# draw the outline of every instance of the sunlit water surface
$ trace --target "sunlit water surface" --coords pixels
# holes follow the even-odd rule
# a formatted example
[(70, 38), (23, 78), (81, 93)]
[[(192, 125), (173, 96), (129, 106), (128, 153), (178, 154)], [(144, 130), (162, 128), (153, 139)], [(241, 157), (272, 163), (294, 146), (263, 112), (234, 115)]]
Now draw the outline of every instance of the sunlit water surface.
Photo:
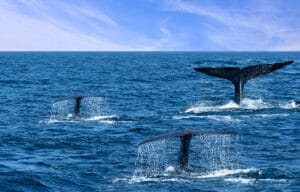
[[(82, 52), (53, 52), (19, 53), (4, 52), (0, 54), (1, 73), (0, 82), (1, 87), (0, 140), (0, 191), (172, 191), (300, 191), (300, 159), (299, 106), (295, 101), (299, 101), (300, 53), (296, 52), (239, 53), (163, 52)], [(228, 81), (207, 76), (194, 71), (193, 67), (208, 66), (246, 66), (255, 64), (280, 62), (293, 59), (295, 63), (268, 75), (251, 80), (245, 85), (244, 92), (245, 97), (240, 107), (233, 102), (233, 85)], [(209, 135), (193, 138), (190, 145), (190, 165), (187, 171), (179, 170), (177, 162), (179, 139), (172, 138), (138, 146), (143, 140), (183, 129), (189, 129), (201, 131), (237, 131), (239, 136), (226, 135), (222, 136)], [(82, 114), (78, 118), (73, 115), (74, 100), (59, 100), (64, 98), (77, 95), (104, 96), (82, 100)]]

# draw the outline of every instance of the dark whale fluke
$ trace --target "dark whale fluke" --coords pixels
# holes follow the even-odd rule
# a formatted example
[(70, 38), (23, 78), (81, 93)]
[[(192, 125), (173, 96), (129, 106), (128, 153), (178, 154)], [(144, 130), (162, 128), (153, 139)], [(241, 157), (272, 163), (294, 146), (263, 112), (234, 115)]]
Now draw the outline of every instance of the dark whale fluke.
[(73, 97), (75, 98), (74, 113), (75, 116), (79, 116), (80, 112), (80, 107), (81, 101), (83, 97), (84, 96), (77, 96)]
[(235, 103), (240, 104), (242, 97), (244, 84), (249, 80), (259, 76), (267, 74), (283, 67), (292, 63), (293, 63), (293, 60), (285, 62), (281, 63), (267, 64), (263, 64), (245, 67), (244, 68), (234, 67), (205, 67), (195, 68), (193, 69), (197, 71), (212, 76), (222, 78), (229, 80), (234, 84), (235, 90)]
[(189, 149), (190, 141), (192, 137), (192, 134), (185, 134), (187, 135), (180, 136), (180, 140), (181, 142), (179, 154), (178, 158), (178, 162), (181, 169), (186, 169), (188, 167), (189, 155)]
[(188, 167), (189, 157), (189, 150), (190, 142), (193, 136), (200, 135), (237, 135), (238, 133), (234, 131), (199, 131), (187, 130), (183, 130), (185, 131), (180, 131), (173, 133), (165, 134), (154, 138), (148, 139), (138, 144), (139, 146), (145, 144), (157, 141), (164, 139), (175, 137), (179, 137), (181, 142), (179, 151), (178, 160), (179, 165), (180, 169), (184, 170)]

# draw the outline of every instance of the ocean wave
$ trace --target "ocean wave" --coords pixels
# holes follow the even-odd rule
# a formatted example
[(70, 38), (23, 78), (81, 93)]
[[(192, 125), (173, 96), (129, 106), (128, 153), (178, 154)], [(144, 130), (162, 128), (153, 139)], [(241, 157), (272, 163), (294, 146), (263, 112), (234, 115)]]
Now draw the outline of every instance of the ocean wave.
[(240, 108), (238, 107), (240, 106), (232, 101), (230, 101), (230, 102), (224, 105), (220, 105), (216, 106), (207, 105), (207, 103), (199, 103), (192, 106), (184, 111), (186, 113), (194, 113), (209, 112), (224, 111), (224, 110)]
[(287, 179), (269, 179), (271, 178), (264, 179), (248, 178), (236, 177), (238, 178), (225, 178), (224, 180), (228, 182), (232, 182), (236, 183), (247, 184), (252, 185), (259, 182), (278, 182), (283, 183), (287, 182)]
[(256, 114), (240, 115), (181, 115), (183, 116), (177, 115), (172, 117), (172, 119), (176, 120), (187, 119), (209, 119), (221, 122), (228, 123), (239, 123), (250, 118), (269, 118), (286, 117), (290, 115), (291, 114), (285, 113), (277, 113), (273, 114), (264, 113), (260, 114)]
[(125, 182), (131, 184), (135, 183), (152, 182), (174, 182), (185, 183), (192, 182), (188, 179), (176, 177), (171, 178), (157, 177), (151, 177), (133, 176), (135, 177), (125, 178), (117, 178), (112, 181), (114, 183), (121, 182)]
[[(118, 122), (118, 116), (114, 115), (100, 115), (88, 117), (73, 117), (71, 114), (64, 118), (53, 118), (51, 117), (48, 121), (47, 119), (46, 123), (51, 124), (55, 123), (70, 122), (82, 122), (95, 121), (103, 123), (112, 124)], [(39, 122), (43, 122), (45, 121), (41, 121)]]
[(289, 102), (284, 104), (281, 104), (280, 107), (284, 109), (292, 109), (300, 107), (300, 105), (296, 103), (296, 102), (292, 100), (292, 101)]
[[(207, 179), (218, 178), (222, 178), (233, 175), (241, 174), (245, 174), (253, 172), (258, 172), (258, 170), (254, 168), (238, 169), (225, 169), (213, 171), (205, 174), (195, 173), (189, 173), (184, 171), (180, 171), (178, 175), (173, 173), (178, 173), (173, 167), (168, 167), (165, 171), (165, 173), (161, 175), (157, 175), (152, 177), (142, 176), (134, 176), (126, 178), (119, 178), (113, 179), (113, 183), (120, 182), (126, 182), (132, 184), (132, 183), (151, 182), (190, 182), (195, 179)], [(225, 180), (227, 179), (226, 177)]]
[(200, 179), (208, 178), (225, 177), (230, 175), (243, 174), (253, 172), (257, 172), (258, 170), (254, 168), (248, 168), (244, 169), (224, 169), (213, 171), (203, 175), (195, 174), (196, 175), (191, 174), (192, 178), (202, 178)]
[(190, 173), (182, 171), (177, 174), (172, 173), (178, 173), (174, 170), (168, 171), (167, 168), (164, 174), (151, 177), (143, 176), (134, 176), (126, 178), (119, 178), (113, 179), (112, 183), (121, 182), (126, 182), (130, 184), (136, 183), (147, 182), (173, 182), (186, 183), (191, 182), (196, 179), (206, 180), (209, 179), (221, 179), (227, 182), (246, 184), (252, 185), (261, 182), (270, 182), (274, 183), (275, 182), (284, 183), (289, 180), (285, 178), (256, 178), (255, 176), (251, 176), (251, 174), (256, 173), (262, 176), (262, 172), (255, 168), (240, 168), (236, 169), (226, 169), (216, 170), (205, 174), (197, 173)]
[(282, 113), (280, 114), (259, 114), (245, 115), (241, 115), (238, 117), (244, 118), (248, 118), (259, 117), (268, 118), (281, 117), (285, 117), (291, 115), (286, 113)]
[(185, 119), (201, 118), (204, 119), (202, 118), (207, 118), (218, 121), (225, 122), (240, 122), (240, 119), (236, 118), (233, 117), (235, 116), (229, 115), (201, 115), (203, 116), (197, 115), (187, 115), (179, 116), (181, 115), (178, 115), (171, 117), (176, 120)]

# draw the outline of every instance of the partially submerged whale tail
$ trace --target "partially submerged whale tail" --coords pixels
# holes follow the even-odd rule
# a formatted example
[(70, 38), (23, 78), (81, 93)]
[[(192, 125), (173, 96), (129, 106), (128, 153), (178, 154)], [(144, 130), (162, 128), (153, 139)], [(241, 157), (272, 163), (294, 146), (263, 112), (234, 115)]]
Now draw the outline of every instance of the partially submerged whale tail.
[(81, 101), (83, 97), (84, 96), (78, 96), (74, 97), (75, 101), (74, 110), (74, 114), (75, 116), (79, 116), (80, 112), (80, 107)]
[(181, 131), (173, 133), (165, 134), (154, 138), (148, 139), (138, 144), (140, 145), (138, 146), (153, 142), (169, 138), (179, 137), (180, 139), (180, 147), (178, 157), (178, 162), (180, 169), (184, 170), (188, 167), (189, 159), (189, 150), (190, 142), (193, 136), (206, 135), (238, 135), (238, 133), (234, 131), (199, 131), (187, 130), (183, 130), (185, 131)]
[(222, 78), (229, 80), (234, 84), (235, 90), (235, 99), (236, 103), (240, 104), (242, 97), (243, 89), (244, 85), (247, 81), (256, 77), (264, 75), (274, 71), (292, 63), (294, 62), (292, 60), (287, 62), (270, 64), (265, 64), (250, 66), (244, 68), (234, 67), (207, 67), (195, 68), (193, 69), (197, 71), (212, 76)]
[(73, 100), (74, 100), (74, 105), (73, 110), (72, 112), (75, 117), (80, 117), (81, 107), (81, 103), (84, 98), (104, 98), (104, 96), (99, 95), (91, 96), (87, 96), (79, 95), (77, 96), (73, 96), (61, 99), (54, 102), (54, 103), (62, 101)]

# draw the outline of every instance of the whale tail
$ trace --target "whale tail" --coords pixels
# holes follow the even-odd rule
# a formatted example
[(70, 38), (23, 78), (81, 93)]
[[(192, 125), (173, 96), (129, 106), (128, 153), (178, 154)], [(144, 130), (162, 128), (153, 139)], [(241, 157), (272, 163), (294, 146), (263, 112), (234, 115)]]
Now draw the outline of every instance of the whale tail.
[(84, 96), (76, 96), (74, 97), (75, 101), (74, 110), (74, 114), (75, 116), (79, 116), (80, 112), (80, 109), (81, 101), (83, 97)]
[(81, 109), (81, 104), (83, 99), (86, 98), (105, 98), (105, 96), (97, 95), (90, 95), (92, 96), (86, 95), (87, 96), (81, 95), (76, 95), (78, 96), (73, 96), (60, 99), (55, 101), (54, 103), (62, 101), (73, 100), (74, 100), (74, 105), (72, 110), (71, 113), (73, 113), (75, 117), (80, 117)]
[(232, 67), (205, 67), (195, 68), (193, 69), (197, 71), (208, 75), (225, 79), (229, 80), (234, 84), (235, 90), (235, 99), (236, 103), (240, 104), (242, 97), (244, 84), (249, 80), (269, 73), (281, 68), (294, 62), (292, 60), (287, 62), (268, 64), (263, 64), (245, 67), (246, 68)]
[(184, 170), (188, 168), (189, 160), (189, 150), (190, 142), (193, 136), (206, 135), (238, 135), (238, 133), (234, 131), (199, 131), (187, 130), (183, 130), (185, 131), (180, 131), (173, 133), (165, 134), (154, 138), (148, 139), (138, 144), (140, 145), (138, 146), (153, 142), (169, 138), (173, 138), (175, 137), (180, 138), (180, 147), (178, 157), (178, 162), (180, 169)]

